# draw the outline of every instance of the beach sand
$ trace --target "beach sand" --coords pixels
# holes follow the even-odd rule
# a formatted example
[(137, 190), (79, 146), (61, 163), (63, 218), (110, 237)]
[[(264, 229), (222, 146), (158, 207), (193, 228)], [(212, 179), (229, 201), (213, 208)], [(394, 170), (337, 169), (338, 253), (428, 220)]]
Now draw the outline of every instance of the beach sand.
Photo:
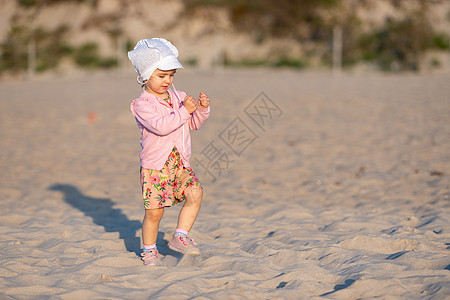
[(193, 152), (192, 163), (204, 186), (204, 203), (191, 235), (201, 245), (201, 257), (185, 257), (168, 249), (167, 243), (175, 228), (179, 206), (166, 209), (158, 239), (162, 266), (143, 266), (139, 258), (143, 205), (140, 195), (138, 155), (140, 135), (129, 109), (130, 101), (141, 93), (133, 73), (87, 74), (61, 78), (39, 77), (28, 81), (0, 83), (0, 201), (0, 299), (366, 299), (450, 299), (450, 83), (450, 74), (413, 74), (393, 75), (369, 73), (335, 75), (327, 73), (257, 69), (253, 70), (184, 70), (176, 75), (176, 87), (195, 96), (203, 90), (211, 97), (212, 115), (202, 129), (192, 133)]

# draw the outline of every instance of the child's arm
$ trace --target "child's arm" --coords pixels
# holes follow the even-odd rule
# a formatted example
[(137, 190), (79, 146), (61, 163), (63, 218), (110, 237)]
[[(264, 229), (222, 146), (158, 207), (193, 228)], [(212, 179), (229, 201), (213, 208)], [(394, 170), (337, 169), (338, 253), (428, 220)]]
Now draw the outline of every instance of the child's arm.
[(198, 101), (198, 107), (196, 111), (192, 114), (192, 118), (189, 121), (189, 128), (192, 130), (196, 130), (200, 129), (203, 124), (209, 116), (210, 112), (210, 106), (209, 108), (210, 100), (209, 98), (205, 93), (201, 92)]
[(153, 103), (143, 100), (138, 100), (133, 103), (132, 108), (133, 114), (140, 123), (144, 126), (150, 131), (155, 134), (163, 136), (169, 134), (174, 131), (180, 127), (189, 120), (190, 116), (189, 112), (185, 106), (175, 109), (168, 115), (162, 115), (157, 112), (156, 108)]

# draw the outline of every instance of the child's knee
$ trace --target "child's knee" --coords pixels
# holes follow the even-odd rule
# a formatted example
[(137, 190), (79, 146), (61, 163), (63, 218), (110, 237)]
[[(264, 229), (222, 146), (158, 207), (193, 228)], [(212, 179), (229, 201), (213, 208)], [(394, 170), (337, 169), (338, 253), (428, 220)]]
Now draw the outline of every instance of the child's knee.
[(186, 189), (185, 193), (186, 197), (186, 203), (197, 205), (200, 205), (202, 201), (203, 191), (204, 190), (200, 187), (198, 188), (189, 187), (191, 188)]
[(146, 209), (145, 212), (145, 217), (148, 221), (153, 222), (159, 222), (162, 218), (164, 211), (164, 209), (162, 208), (160, 209)]

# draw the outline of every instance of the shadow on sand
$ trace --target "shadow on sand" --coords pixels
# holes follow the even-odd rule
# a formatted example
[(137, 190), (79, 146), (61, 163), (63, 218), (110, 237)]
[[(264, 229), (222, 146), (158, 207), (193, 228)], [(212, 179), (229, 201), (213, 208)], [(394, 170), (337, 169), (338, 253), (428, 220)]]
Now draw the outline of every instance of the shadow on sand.
[(106, 232), (118, 232), (120, 237), (124, 242), (127, 251), (136, 253), (138, 256), (140, 252), (140, 238), (136, 237), (136, 232), (141, 226), (141, 222), (134, 220), (129, 220), (127, 216), (119, 209), (113, 208), (114, 202), (107, 198), (96, 198), (87, 196), (81, 193), (78, 188), (68, 184), (55, 184), (49, 187), (49, 190), (62, 192), (64, 196), (64, 200), (69, 204), (82, 212), (87, 216), (91, 217), (94, 223), (103, 227)]
[[(64, 196), (64, 200), (69, 204), (82, 212), (87, 216), (92, 218), (93, 222), (98, 225), (104, 227), (106, 232), (118, 232), (120, 237), (124, 242), (127, 251), (133, 252), (140, 257), (141, 249), (140, 238), (136, 237), (136, 232), (140, 229), (142, 225), (140, 221), (133, 220), (129, 220), (127, 216), (119, 209), (113, 208), (114, 202), (107, 198), (96, 198), (87, 196), (81, 193), (79, 189), (69, 184), (55, 184), (49, 187), (49, 190), (62, 192)], [(183, 257), (182, 253), (175, 252), (168, 247), (168, 241), (164, 238), (166, 233), (158, 232), (157, 242), (159, 252), (163, 255), (172, 255), (180, 261)]]

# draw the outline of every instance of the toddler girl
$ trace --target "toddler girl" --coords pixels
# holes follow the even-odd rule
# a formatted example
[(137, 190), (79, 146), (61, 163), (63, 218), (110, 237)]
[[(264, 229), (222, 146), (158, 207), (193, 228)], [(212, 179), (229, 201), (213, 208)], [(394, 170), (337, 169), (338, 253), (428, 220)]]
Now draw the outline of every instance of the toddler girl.
[(156, 243), (159, 226), (165, 207), (169, 207), (184, 201), (178, 217), (177, 227), (174, 235), (169, 242), (169, 248), (175, 251), (192, 255), (201, 255), (198, 246), (188, 235), (197, 217), (202, 199), (202, 186), (189, 164), (191, 153), (190, 129), (196, 130), (200, 128), (208, 117), (210, 112), (208, 96), (202, 92), (197, 101), (192, 97), (171, 87), (177, 69), (184, 69), (178, 60), (178, 50), (167, 40), (160, 38), (153, 38), (139, 41), (133, 50), (127, 53), (138, 74), (138, 82), (143, 88), (142, 94), (132, 102), (131, 109), (141, 133), (140, 174), (145, 213), (142, 228), (143, 248), (142, 259), (145, 265), (158, 265), (158, 254)]

